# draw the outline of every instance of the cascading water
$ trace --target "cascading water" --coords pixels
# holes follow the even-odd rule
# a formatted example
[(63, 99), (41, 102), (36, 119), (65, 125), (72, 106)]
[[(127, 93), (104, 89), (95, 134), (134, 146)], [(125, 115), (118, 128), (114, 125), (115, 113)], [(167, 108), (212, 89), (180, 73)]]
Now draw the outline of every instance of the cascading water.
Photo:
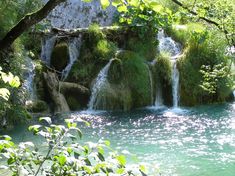
[(177, 64), (176, 60), (172, 60), (173, 67), (172, 78), (172, 87), (173, 103), (173, 107), (178, 107), (179, 97), (179, 72), (177, 68)]
[(31, 59), (27, 57), (25, 61), (25, 64), (23, 66), (25, 71), (24, 72), (24, 79), (25, 79), (23, 83), (22, 87), (26, 94), (26, 101), (25, 103), (27, 104), (36, 100), (37, 98), (36, 92), (36, 88), (34, 83), (35, 71), (35, 65)]
[[(177, 63), (176, 61), (179, 56), (180, 56), (181, 50), (181, 46), (170, 37), (165, 36), (164, 31), (162, 30), (160, 30), (158, 34), (159, 45), (159, 49), (160, 53), (169, 53), (170, 55), (171, 60), (172, 64), (172, 85), (173, 103), (173, 107), (178, 107), (179, 99), (179, 72), (177, 68)], [(159, 94), (158, 92), (157, 95)]]
[(42, 44), (41, 59), (46, 65), (50, 66), (51, 55), (56, 41), (56, 38), (58, 37), (54, 36), (46, 36), (46, 37), (42, 39)]
[(109, 83), (107, 79), (109, 69), (112, 62), (112, 58), (99, 73), (92, 88), (92, 92), (90, 100), (88, 106), (88, 110), (92, 110), (95, 109), (97, 100), (97, 98), (102, 88), (108, 85), (109, 85)]
[(152, 73), (149, 67), (150, 66), (147, 66), (149, 74), (150, 84), (150, 92), (151, 96), (150, 94), (151, 98), (151, 105), (152, 105), (154, 100), (153, 99), (153, 78)]
[(77, 37), (79, 38), (73, 38), (69, 43), (69, 62), (68, 64), (62, 72), (62, 74), (61, 79), (64, 80), (66, 79), (74, 63), (78, 57), (79, 57), (81, 44), (82, 36)]
[(155, 106), (158, 107), (163, 106), (162, 90), (162, 89), (160, 84), (157, 84), (157, 89), (155, 102)]

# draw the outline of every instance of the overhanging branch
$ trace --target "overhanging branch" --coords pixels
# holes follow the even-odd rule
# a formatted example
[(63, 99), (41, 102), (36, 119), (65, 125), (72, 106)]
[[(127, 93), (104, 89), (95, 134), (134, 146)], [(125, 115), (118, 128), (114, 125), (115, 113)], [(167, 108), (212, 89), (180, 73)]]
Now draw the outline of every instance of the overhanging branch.
[(1, 41), (0, 39), (0, 50), (3, 50), (10, 46), (21, 34), (33, 25), (34, 25), (42, 20), (47, 17), (47, 16), (55, 7), (61, 3), (67, 1), (65, 0), (49, 0), (42, 8), (35, 12), (30, 14), (28, 14), (21, 19), (5, 36)]

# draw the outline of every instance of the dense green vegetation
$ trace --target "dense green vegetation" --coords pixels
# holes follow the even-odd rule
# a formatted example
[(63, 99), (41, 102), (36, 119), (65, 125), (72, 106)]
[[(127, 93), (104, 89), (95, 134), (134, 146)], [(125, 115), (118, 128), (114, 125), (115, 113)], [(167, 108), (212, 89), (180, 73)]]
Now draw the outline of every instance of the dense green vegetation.
[[(231, 0), (201, 0), (197, 1), (191, 0), (161, 0), (157, 1), (149, 0), (115, 0), (111, 2), (107, 0), (100, 0), (104, 9), (111, 5), (115, 6), (118, 12), (116, 20), (117, 25), (126, 27), (124, 31), (116, 30), (103, 32), (97, 24), (92, 24), (83, 38), (80, 56), (76, 61), (66, 81), (78, 83), (91, 89), (98, 72), (113, 58), (108, 75), (109, 85), (103, 89), (99, 98), (102, 103), (98, 109), (119, 110), (128, 110), (150, 105), (152, 101), (150, 73), (154, 73), (154, 82), (161, 85), (165, 99), (163, 104), (170, 105), (172, 100), (171, 83), (171, 76), (172, 72), (170, 60), (167, 55), (160, 55), (156, 49), (158, 44), (156, 37), (159, 28), (164, 28), (167, 34), (183, 45), (183, 54), (176, 63), (180, 73), (180, 89), (181, 105), (191, 106), (203, 104), (228, 101), (232, 99), (232, 91), (234, 87), (234, 74), (231, 70), (234, 59), (234, 53), (229, 53), (229, 47), (235, 46), (234, 32), (235, 6)], [(50, 175), (92, 175), (102, 173), (107, 175), (114, 173), (121, 175), (132, 175), (137, 174), (125, 168), (126, 162), (124, 156), (115, 153), (108, 157), (104, 153), (104, 143), (84, 146), (77, 144), (77, 136), (69, 131), (77, 131), (81, 137), (81, 133), (77, 126), (78, 121), (66, 120), (66, 126), (51, 124), (50, 118), (41, 118), (47, 121), (48, 125), (32, 126), (29, 130), (46, 138), (48, 152), (46, 156), (40, 153), (32, 142), (15, 145), (8, 136), (3, 136), (0, 141), (0, 158), (6, 159), (8, 164), (6, 168), (12, 171), (13, 175), (19, 175), (19, 171), (36, 176), (39, 172)], [(45, 110), (50, 102), (43, 78), (43, 72), (47, 70), (42, 63), (38, 63), (36, 82), (38, 89), (40, 100), (30, 107), (25, 107), (24, 97), (20, 85), (23, 80), (23, 68), (24, 58), (30, 56), (35, 60), (39, 60), (40, 50), (39, 39), (26, 32), (9, 47), (0, 51), (0, 127), (9, 127), (26, 119), (29, 115), (27, 111), (40, 112)], [(0, 5), (0, 40), (23, 17), (28, 13), (34, 11), (42, 6), (41, 1), (33, 1), (1, 0)], [(52, 67), (58, 71), (62, 71), (68, 63), (69, 58), (68, 45), (64, 40), (58, 42), (53, 50), (51, 63)], [(89, 97), (77, 97), (77, 94), (71, 91), (66, 94), (66, 99), (72, 111), (86, 107)], [(40, 31), (44, 27), (40, 24), (31, 27), (30, 32)], [(137, 170), (139, 174), (144, 175), (144, 167), (140, 166)], [(48, 161), (52, 164), (49, 168), (43, 166)], [(149, 63), (156, 59), (155, 65), (151, 68)], [(113, 160), (110, 164), (108, 159)], [(122, 51), (117, 50), (122, 47)], [(68, 138), (73, 139), (68, 142)], [(83, 0), (89, 2), (91, 0)]]
[[(227, 54), (227, 45), (226, 40), (222, 34), (216, 31), (211, 30), (211, 28), (202, 25), (196, 24), (189, 24), (184, 26), (176, 26), (172, 29), (168, 30), (168, 33), (171, 35), (184, 46), (184, 51), (183, 56), (179, 59), (178, 63), (180, 72), (181, 94), (181, 104), (184, 105), (191, 106), (199, 104), (203, 104), (217, 102), (222, 102), (229, 99), (231, 92), (233, 88), (233, 80), (232, 73), (230, 70), (232, 59), (232, 57)], [(187, 96), (191, 96), (190, 100)]]

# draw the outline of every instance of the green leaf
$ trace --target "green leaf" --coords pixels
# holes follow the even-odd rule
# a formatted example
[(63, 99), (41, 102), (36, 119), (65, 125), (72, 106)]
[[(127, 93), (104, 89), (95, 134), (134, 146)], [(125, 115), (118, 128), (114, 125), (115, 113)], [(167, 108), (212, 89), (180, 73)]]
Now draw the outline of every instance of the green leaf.
[(20, 80), (18, 76), (14, 76), (16, 77), (12, 77), (14, 78), (9, 81), (9, 85), (12, 87), (18, 88), (20, 85)]
[(45, 121), (49, 124), (53, 123), (52, 122), (50, 117), (43, 117), (39, 118), (40, 123), (41, 121)]
[(41, 125), (32, 125), (34, 126), (31, 126), (28, 128), (30, 132), (31, 131), (35, 134), (39, 132), (39, 127), (40, 129)]
[(125, 166), (126, 162), (126, 159), (124, 155), (120, 155), (115, 158), (118, 160), (118, 161), (120, 165)]
[(15, 161), (15, 159), (11, 157), (7, 160), (7, 164), (10, 165), (14, 163)]
[(127, 12), (128, 11), (126, 6), (124, 5), (120, 6), (118, 6), (117, 9), (117, 11), (121, 13), (122, 12)]
[(110, 5), (110, 1), (108, 0), (100, 0), (102, 8), (105, 9)]
[(58, 160), (60, 165), (62, 166), (66, 163), (67, 159), (66, 157), (62, 155), (63, 156), (59, 156)]
[(156, 2), (151, 2), (150, 4), (150, 8), (152, 8), (155, 12), (159, 13), (162, 12), (163, 8), (162, 5), (161, 5)]
[(117, 174), (123, 174), (125, 170), (125, 168), (118, 168), (117, 170)]
[(103, 155), (103, 153), (102, 155), (99, 151), (97, 155), (100, 160), (101, 161), (105, 161), (105, 159)]
[(105, 139), (104, 144), (109, 147), (110, 145), (110, 141), (106, 140)]
[(112, 3), (113, 6), (116, 7), (121, 4), (121, 0), (113, 0)]
[(7, 135), (2, 135), (4, 136), (0, 136), (0, 139), (3, 140), (11, 141), (13, 139), (11, 137)]
[(140, 1), (138, 0), (130, 0), (129, 3), (130, 5), (134, 7), (138, 7), (140, 5)]
[(8, 101), (10, 95), (10, 91), (8, 89), (4, 88), (0, 88), (0, 97), (1, 97), (7, 101)]

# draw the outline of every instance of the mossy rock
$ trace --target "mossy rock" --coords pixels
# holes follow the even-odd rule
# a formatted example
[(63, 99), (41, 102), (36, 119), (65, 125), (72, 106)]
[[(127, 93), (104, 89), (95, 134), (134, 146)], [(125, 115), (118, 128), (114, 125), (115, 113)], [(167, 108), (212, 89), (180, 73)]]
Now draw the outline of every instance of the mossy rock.
[(126, 42), (125, 49), (128, 50), (132, 51), (136, 53), (145, 59), (149, 61), (153, 60), (156, 57), (157, 53), (157, 47), (158, 43), (156, 39), (156, 31), (153, 31), (151, 28), (147, 27), (134, 27), (134, 28), (128, 31)]
[(99, 92), (95, 106), (95, 109), (104, 110), (122, 110), (127, 111), (131, 109), (132, 109), (132, 104), (133, 104), (131, 95), (131, 91), (129, 88), (122, 84), (117, 85), (115, 84), (109, 84), (105, 87)]
[(172, 76), (171, 78), (172, 72), (172, 68), (170, 60), (170, 57), (166, 55), (159, 55), (156, 59), (156, 61), (153, 69), (154, 75), (154, 79), (158, 85), (162, 90), (163, 104), (166, 105), (171, 106), (172, 104)]
[(144, 59), (134, 52), (130, 51), (122, 51), (117, 54), (117, 58), (120, 59), (115, 62), (116, 66), (111, 66), (109, 74), (109, 77), (111, 77), (112, 82), (115, 82), (114, 78), (115, 78), (113, 75), (117, 74), (117, 69), (119, 69), (120, 74), (119, 72), (118, 81), (115, 83), (120, 83), (124, 85), (129, 88), (131, 94), (131, 98), (132, 102), (131, 108), (136, 108), (146, 106), (151, 104), (151, 91), (149, 73), (148, 67), (145, 63)]
[(66, 67), (69, 61), (69, 51), (68, 44), (66, 42), (62, 42), (57, 44), (56, 45), (54, 48), (52, 52), (51, 59), (51, 67), (55, 68), (56, 70), (61, 71)]
[(96, 57), (97, 57), (104, 60), (108, 60), (113, 57), (116, 52), (117, 48), (115, 44), (114, 43), (103, 39), (103, 40), (98, 41), (98, 42), (94, 50), (94, 55), (96, 55)]
[(117, 84), (121, 83), (121, 82), (123, 78), (123, 67), (122, 62), (121, 60), (116, 58), (117, 59), (113, 59), (113, 60), (108, 73), (108, 81), (112, 84)]

